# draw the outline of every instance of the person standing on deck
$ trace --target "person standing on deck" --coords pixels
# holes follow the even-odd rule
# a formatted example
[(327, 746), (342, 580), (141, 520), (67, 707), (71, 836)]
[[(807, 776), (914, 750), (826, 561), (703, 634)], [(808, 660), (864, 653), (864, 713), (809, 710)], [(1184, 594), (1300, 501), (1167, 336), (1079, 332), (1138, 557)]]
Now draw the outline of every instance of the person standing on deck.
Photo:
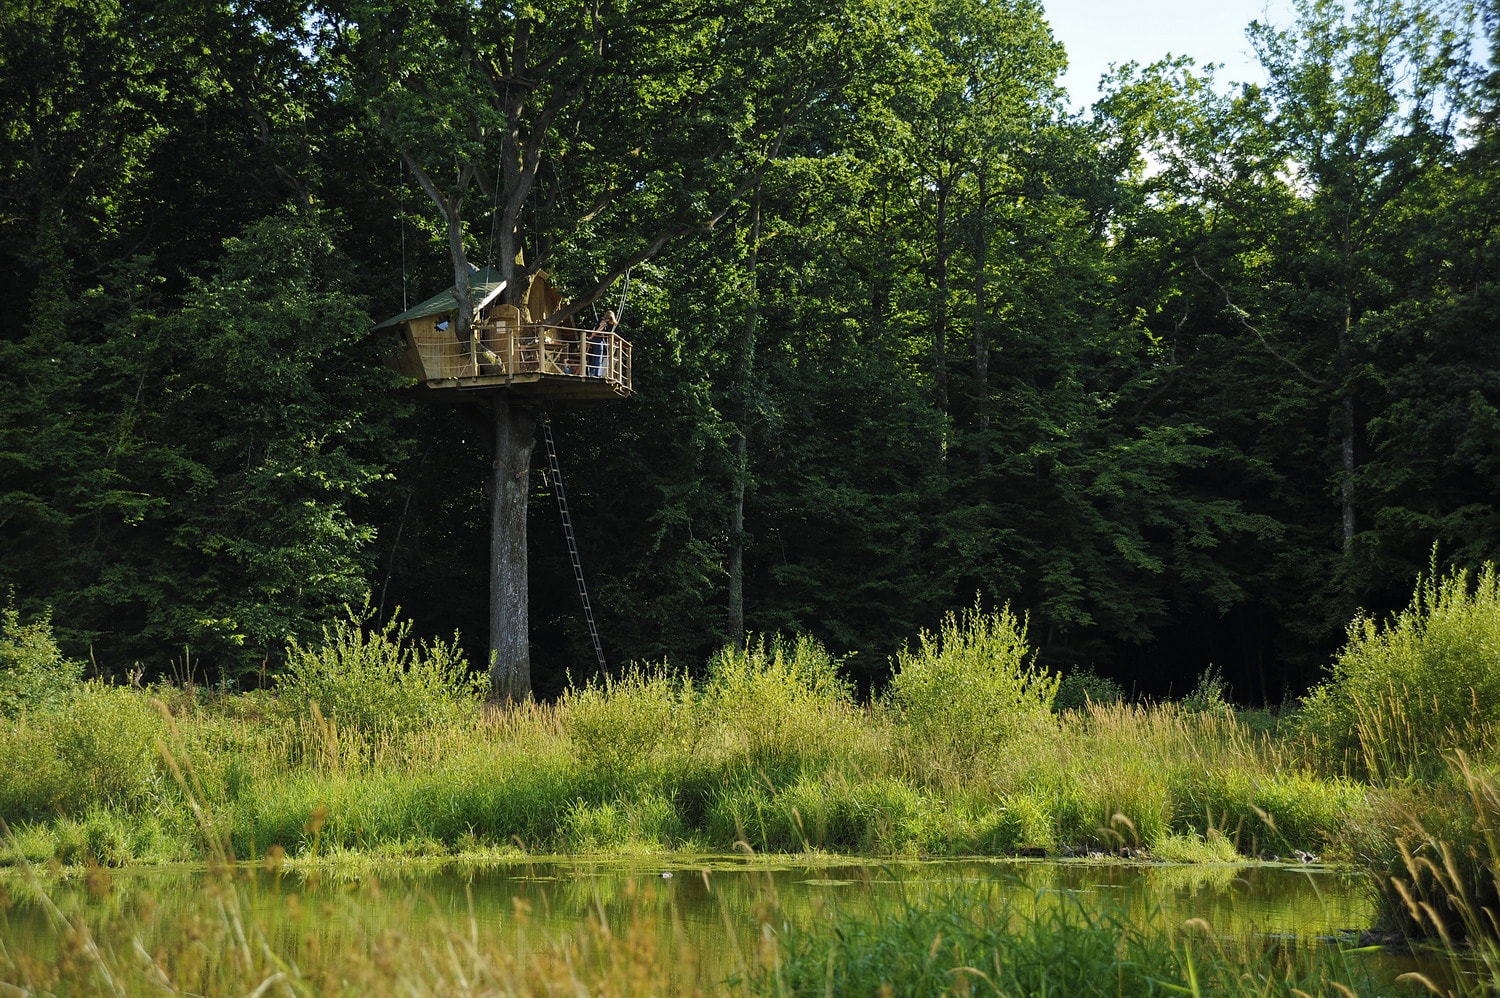
[(607, 369), (608, 346), (609, 336), (616, 326), (618, 321), (614, 311), (607, 311), (594, 330), (588, 334), (588, 351), (587, 374), (591, 377), (604, 377)]

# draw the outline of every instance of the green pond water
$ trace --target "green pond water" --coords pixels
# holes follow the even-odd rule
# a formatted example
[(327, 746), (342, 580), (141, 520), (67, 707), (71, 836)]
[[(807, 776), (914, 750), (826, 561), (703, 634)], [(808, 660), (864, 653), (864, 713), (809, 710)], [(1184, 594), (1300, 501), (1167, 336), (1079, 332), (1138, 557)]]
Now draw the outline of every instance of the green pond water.
[(106, 950), (133, 947), (132, 933), (146, 942), (208, 906), (227, 905), (276, 950), (290, 952), (312, 940), (320, 948), (363, 945), (376, 931), (437, 940), (456, 927), (523, 952), (580, 933), (646, 926), (661, 960), (690, 962), (716, 980), (751, 961), (765, 924), (802, 923), (921, 901), (926, 895), (981, 884), (1022, 912), (1057, 899), (1122, 906), (1137, 918), (1156, 910), (1171, 924), (1202, 918), (1220, 936), (1287, 935), (1336, 938), (1371, 925), (1374, 913), (1355, 876), (1332, 869), (1270, 866), (1160, 866), (1038, 861), (963, 861), (899, 862), (775, 860), (726, 857), (664, 859), (546, 859), (479, 867), (394, 868), (377, 873), (328, 866), (314, 872), (240, 867), (230, 877), (195, 868), (124, 871), (47, 885), (44, 892), (14, 875), (0, 881), (0, 944), (41, 956), (58, 947), (57, 912), (90, 925)]

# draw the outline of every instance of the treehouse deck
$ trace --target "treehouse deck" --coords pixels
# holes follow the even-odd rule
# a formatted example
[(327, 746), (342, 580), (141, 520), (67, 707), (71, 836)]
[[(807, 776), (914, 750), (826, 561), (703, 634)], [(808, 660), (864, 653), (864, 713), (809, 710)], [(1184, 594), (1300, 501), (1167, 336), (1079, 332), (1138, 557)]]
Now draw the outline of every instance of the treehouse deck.
[(531, 278), (521, 305), (498, 302), (506, 283), (490, 267), (472, 273), (468, 289), (476, 317), (468, 336), (456, 335), (458, 306), (456, 290), (446, 291), (376, 326), (395, 330), (399, 336), (399, 349), (386, 357), (386, 366), (423, 383), (428, 390), (505, 389), (529, 397), (563, 400), (616, 399), (632, 395), (631, 344), (611, 329), (574, 328), (551, 320), (563, 303), (541, 272)]
[(508, 388), (519, 394), (558, 399), (617, 399), (632, 395), (631, 344), (617, 333), (541, 324), (524, 324), (495, 321), (479, 324), (465, 342), (438, 324), (410, 321), (403, 332), (403, 349), (391, 359), (391, 367), (423, 382), (428, 389)]

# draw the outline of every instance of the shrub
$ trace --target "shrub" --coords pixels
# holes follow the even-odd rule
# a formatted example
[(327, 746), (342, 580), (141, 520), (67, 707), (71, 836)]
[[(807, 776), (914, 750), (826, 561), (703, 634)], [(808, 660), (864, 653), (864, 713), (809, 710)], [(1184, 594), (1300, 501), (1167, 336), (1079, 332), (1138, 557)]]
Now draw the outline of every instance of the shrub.
[(559, 710), (563, 725), (581, 757), (610, 782), (625, 774), (645, 770), (664, 754), (691, 756), (697, 733), (695, 692), (690, 680), (669, 675), (664, 669), (651, 670), (634, 665), (618, 678), (605, 677), (565, 692)]
[(914, 745), (938, 752), (951, 764), (963, 764), (985, 755), (1022, 731), (1048, 724), (1060, 679), (1038, 667), (1028, 649), (1025, 620), (1016, 617), (1008, 606), (997, 613), (984, 613), (977, 607), (945, 617), (938, 634), (922, 631), (916, 651), (903, 650), (897, 656), (897, 668), (887, 696), (900, 713)]
[(26, 711), (35, 711), (58, 705), (78, 687), (83, 673), (83, 663), (67, 659), (58, 648), (51, 629), (50, 612), (28, 624), (22, 624), (14, 602), (0, 612), (0, 716), (15, 716)]
[(1439, 579), (1435, 573), (1419, 581), (1409, 606), (1384, 626), (1362, 615), (1350, 625), (1346, 644), (1337, 656), (1327, 681), (1314, 689), (1304, 702), (1303, 720), (1308, 731), (1325, 742), (1333, 755), (1343, 754), (1357, 769), (1376, 779), (1404, 779), (1431, 775), (1443, 768), (1443, 754), (1455, 750), (1476, 751), (1486, 743), (1500, 717), (1500, 580), (1492, 563), (1477, 574), (1459, 570)]
[(1083, 709), (1087, 704), (1106, 704), (1120, 702), (1126, 699), (1126, 689), (1114, 679), (1098, 675), (1092, 668), (1083, 668), (1061, 673), (1052, 708), (1056, 711)]
[(9, 821), (49, 820), (62, 815), (78, 815), (93, 808), (140, 811), (146, 803), (159, 799), (164, 778), (157, 747), (165, 728), (161, 717), (138, 691), (88, 682), (57, 708), (0, 726), (0, 816)]
[(34, 718), (24, 717), (12, 723), (0, 723), (0, 815), (7, 823), (28, 822), (54, 817), (69, 791), (70, 778), (48, 737), (46, 728), (39, 728)]
[(1216, 666), (1210, 665), (1198, 678), (1193, 690), (1183, 697), (1181, 704), (1184, 710), (1195, 713), (1226, 713), (1233, 710), (1230, 687)]
[(156, 796), (164, 781), (158, 746), (166, 730), (162, 717), (141, 692), (129, 689), (88, 682), (64, 706), (46, 716), (47, 738), (69, 779), (58, 806), (72, 814), (94, 806), (135, 810)]
[(286, 671), (276, 677), (276, 691), (283, 701), (301, 709), (315, 703), (324, 715), (337, 723), (370, 733), (407, 730), (454, 721), (475, 708), (488, 691), (488, 674), (471, 675), (457, 641), (411, 642), (411, 624), (393, 619), (378, 628), (372, 625), (369, 607), (323, 629), (321, 644), (314, 648), (290, 641)]
[(826, 759), (846, 748), (854, 713), (852, 685), (840, 674), (839, 661), (814, 639), (803, 635), (790, 640), (779, 637), (747, 640), (743, 647), (728, 646), (710, 660), (701, 699), (706, 724), (715, 729), (728, 753), (750, 768), (766, 771)]

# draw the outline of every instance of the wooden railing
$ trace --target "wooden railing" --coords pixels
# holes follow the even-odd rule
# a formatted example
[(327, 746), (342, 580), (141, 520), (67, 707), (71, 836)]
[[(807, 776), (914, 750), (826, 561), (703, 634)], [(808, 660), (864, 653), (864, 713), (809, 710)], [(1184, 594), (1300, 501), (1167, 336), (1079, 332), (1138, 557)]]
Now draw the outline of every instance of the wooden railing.
[(631, 344), (616, 333), (540, 324), (517, 325), (489, 323), (475, 327), (468, 343), (449, 336), (422, 344), (422, 362), (430, 377), (463, 379), (474, 377), (540, 375), (601, 379), (623, 393), (631, 392)]

